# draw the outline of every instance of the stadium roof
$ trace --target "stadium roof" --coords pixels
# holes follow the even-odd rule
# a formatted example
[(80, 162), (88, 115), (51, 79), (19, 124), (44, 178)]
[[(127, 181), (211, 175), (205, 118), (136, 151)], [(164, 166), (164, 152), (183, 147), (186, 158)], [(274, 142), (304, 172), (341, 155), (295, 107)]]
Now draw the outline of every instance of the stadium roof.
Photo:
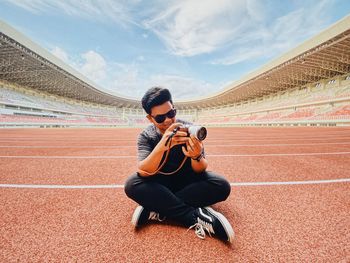
[[(222, 91), (209, 96), (193, 100), (176, 101), (177, 109), (190, 109), (221, 106), (258, 97), (275, 92), (305, 85), (350, 72), (350, 16), (347, 16), (324, 31), (276, 59), (228, 86)], [(100, 87), (35, 43), (5, 23), (0, 20), (0, 79), (13, 83), (62, 96), (97, 103), (120, 107), (141, 108), (140, 101), (105, 90)]]
[(113, 93), (112, 91), (108, 91), (98, 86), (80, 73), (44, 49), (4, 22), (0, 20), (0, 80), (5, 80), (11, 83), (15, 83), (19, 85), (65, 97), (101, 104), (112, 105), (119, 107), (124, 107), (141, 108), (140, 101)]

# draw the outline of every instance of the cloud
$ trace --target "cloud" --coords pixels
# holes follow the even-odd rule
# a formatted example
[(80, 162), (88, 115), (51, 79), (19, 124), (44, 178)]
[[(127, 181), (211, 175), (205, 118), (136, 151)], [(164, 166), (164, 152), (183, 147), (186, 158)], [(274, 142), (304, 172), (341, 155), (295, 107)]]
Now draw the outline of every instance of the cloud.
[(144, 27), (153, 32), (164, 44), (170, 53), (177, 56), (190, 57), (203, 54), (211, 54), (219, 57), (211, 61), (211, 64), (219, 64), (228, 65), (261, 58), (269, 59), (284, 52), (323, 29), (330, 15), (327, 11), (334, 1), (311, 1), (306, 4), (301, 1), (293, 1), (289, 12), (274, 1), (267, 1), (263, 3), (258, 0), (219, 0), (214, 2), (210, 0), (198, 1), (194, 0), (167, 1), (167, 4), (159, 5), (150, 16), (143, 21)]
[(117, 92), (118, 94), (122, 94), (129, 97), (137, 98), (141, 98), (144, 92), (145, 88), (145, 83), (139, 75), (139, 69), (137, 64), (126, 64), (114, 63), (110, 65), (109, 70), (110, 74), (108, 80), (105, 81), (105, 88), (114, 92)]
[(148, 87), (157, 86), (161, 86), (167, 88), (171, 91), (174, 100), (185, 99), (200, 97), (207, 95), (216, 91), (218, 87), (209, 83), (188, 77), (179, 76), (175, 75), (164, 75), (158, 74), (160, 75), (153, 75), (148, 81)]
[(263, 49), (262, 49), (240, 48), (236, 49), (233, 55), (227, 57), (212, 61), (212, 64), (230, 65), (235, 64), (249, 60), (259, 57), (268, 55), (265, 53)]
[(81, 55), (83, 62), (79, 68), (80, 68), (81, 73), (82, 73), (89, 78), (98, 83), (98, 82), (102, 81), (106, 78), (107, 70), (107, 64), (105, 60), (101, 55), (94, 51), (91, 50)]
[(101, 54), (97, 53), (96, 51), (90, 50), (86, 52), (73, 57), (68, 55), (68, 54), (65, 50), (61, 48), (56, 46), (51, 51), (51, 53), (81, 73), (89, 79), (93, 81), (101, 86), (107, 80), (108, 72), (111, 70), (108, 64)]
[(165, 87), (171, 90), (174, 100), (178, 100), (196, 97), (201, 97), (217, 91), (218, 86), (203, 81), (188, 77), (177, 75), (155, 74), (146, 75), (139, 72), (143, 65), (138, 62), (144, 62), (144, 56), (137, 57), (129, 64), (124, 64), (106, 60), (102, 55), (95, 51), (91, 50), (75, 56), (69, 56), (67, 52), (61, 48), (56, 46), (50, 52), (81, 73), (86, 77), (105, 89), (109, 90), (118, 94), (134, 98), (139, 99), (143, 96), (147, 89), (154, 86), (160, 86)]
[(50, 7), (49, 4), (44, 1), (40, 0), (6, 0), (10, 3), (18, 6), (19, 7), (23, 8), (33, 13), (39, 13), (46, 9)]
[[(249, 31), (233, 42), (231, 47), (224, 57), (213, 60), (211, 64), (231, 65), (246, 61), (251, 61), (263, 58), (264, 59), (270, 59), (279, 55), (289, 50), (322, 30), (325, 26), (329, 17), (327, 14), (332, 1), (319, 1), (308, 7), (301, 7), (288, 13), (276, 18), (272, 23), (268, 24), (267, 21), (257, 24)], [(263, 19), (262, 15), (259, 19)]]
[[(92, 20), (105, 21), (112, 21), (122, 26), (133, 25), (149, 31), (142, 33), (142, 38), (149, 38), (151, 32), (157, 36), (171, 54), (184, 57), (190, 57), (203, 54), (220, 55), (217, 59), (212, 60), (210, 64), (234, 64), (263, 57), (270, 58), (294, 46), (304, 39), (320, 31), (327, 22), (329, 7), (334, 4), (334, 0), (325, 0), (319, 1), (313, 0), (306, 2), (299, 0), (295, 0), (288, 4), (294, 11), (288, 13), (275, 1), (267, 0), (263, 2), (259, 0), (200, 0), (171, 0), (167, 1), (151, 0), (146, 3), (140, 0), (123, 0), (119, 1), (109, 0), (82, 0), (78, 1), (60, 0), (7, 0), (11, 3), (33, 12), (40, 13), (44, 12), (49, 13), (61, 12), (71, 16), (81, 17)], [(242, 50), (249, 53), (241, 54)]]
[(109, 90), (134, 98), (140, 99), (148, 89), (155, 86), (159, 86), (167, 88), (170, 90), (173, 96), (174, 100), (179, 100), (188, 98), (199, 97), (215, 92), (217, 90), (217, 86), (206, 82), (187, 77), (176, 75), (155, 74), (148, 76), (142, 76), (140, 73), (139, 65), (135, 64), (129, 65), (121, 64), (114, 65), (116, 73), (109, 79), (105, 86)]
[(137, 60), (140, 61), (145, 61), (145, 57), (141, 55), (137, 57)]
[(53, 13), (60, 12), (70, 16), (82, 17), (86, 19), (104, 21), (111, 20), (123, 26), (136, 23), (132, 16), (131, 11), (132, 7), (140, 2), (140, 0), (130, 0), (128, 1), (124, 0), (120, 1), (108, 0), (82, 0), (78, 1), (62, 0), (6, 0), (10, 3), (18, 6), (34, 13)]
[(254, 0), (247, 0), (246, 3), (247, 16), (254, 20), (259, 21), (263, 21), (267, 18), (267, 14), (263, 11), (267, 8), (263, 7), (267, 4), (268, 1)]
[(54, 47), (50, 52), (59, 58), (99, 86), (107, 90), (126, 96), (140, 99), (148, 87), (148, 79), (142, 79), (139, 75), (139, 65), (135, 62), (144, 60), (143, 56), (136, 57), (134, 62), (127, 64), (118, 63), (111, 61), (107, 61), (102, 55), (95, 51), (91, 50), (87, 51), (76, 56), (71, 56), (63, 49), (59, 47)]
[(53, 48), (53, 50), (51, 50), (51, 53), (58, 58), (67, 63), (69, 62), (68, 54), (62, 49), (61, 48), (56, 46), (56, 47)]
[(184, 0), (180, 1), (175, 1), (165, 7), (164, 11), (158, 10), (158, 14), (151, 18), (144, 20), (143, 25), (147, 28), (155, 33), (165, 44), (170, 52), (176, 55), (183, 56), (192, 56), (204, 53), (209, 53), (225, 45), (229, 42), (233, 40), (238, 31), (241, 27), (246, 11), (246, 0), (239, 0), (235, 1), (227, 0), (219, 0), (215, 1), (209, 0), (204, 0), (200, 1), (194, 0)]

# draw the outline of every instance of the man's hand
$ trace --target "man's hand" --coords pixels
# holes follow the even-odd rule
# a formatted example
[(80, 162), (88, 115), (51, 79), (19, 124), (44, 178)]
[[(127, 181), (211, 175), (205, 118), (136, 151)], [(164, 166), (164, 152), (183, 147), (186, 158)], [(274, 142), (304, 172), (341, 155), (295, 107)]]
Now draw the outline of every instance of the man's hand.
[[(183, 144), (187, 144), (190, 139), (190, 137), (187, 137), (187, 132), (181, 131), (180, 130), (178, 131), (173, 135), (173, 131), (182, 125), (184, 125), (180, 123), (173, 123), (165, 132), (160, 142), (159, 143), (162, 147), (164, 151), (168, 150), (169, 149), (176, 145)], [(170, 136), (173, 136), (170, 140), (167, 145), (165, 145), (168, 140)], [(170, 148), (169, 147), (170, 144)]]
[(187, 156), (191, 158), (195, 158), (199, 157), (203, 150), (203, 143), (197, 139), (194, 135), (191, 134), (188, 141), (186, 143), (186, 149), (183, 145), (182, 149), (183, 153)]

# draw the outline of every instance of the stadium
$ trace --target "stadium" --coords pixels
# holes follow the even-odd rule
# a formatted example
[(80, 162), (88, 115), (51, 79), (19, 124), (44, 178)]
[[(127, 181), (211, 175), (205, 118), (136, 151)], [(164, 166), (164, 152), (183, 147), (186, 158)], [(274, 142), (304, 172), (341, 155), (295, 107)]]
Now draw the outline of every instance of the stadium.
[(208, 127), (206, 149), (211, 168), (224, 175), (231, 182), (232, 196), (227, 202), (218, 204), (216, 208), (225, 212), (235, 228), (237, 241), (230, 247), (211, 239), (201, 241), (176, 226), (157, 224), (135, 233), (130, 225), (130, 218), (135, 204), (125, 198), (122, 188), (126, 177), (135, 171), (136, 163), (136, 139), (139, 132), (149, 124), (139, 101), (113, 92), (100, 87), (5, 22), (0, 21), (0, 119), (1, 211), (1, 245), (0, 262), (52, 261), (174, 262), (184, 262), (190, 257), (191, 261), (226, 262), (350, 262), (349, 186), (350, 152), (350, 95), (350, 16), (346, 16), (322, 32), (214, 94), (196, 99), (174, 101), (179, 117)]
[[(346, 17), (323, 32), (232, 84), (223, 91), (197, 100), (177, 101), (176, 106), (181, 117), (210, 126), (342, 126), (349, 125), (350, 105), (350, 55), (349, 24), (350, 18)], [(140, 103), (134, 99), (122, 97), (98, 87), (88, 79), (6, 24), (1, 22), (1, 127), (83, 127), (104, 126), (108, 127), (129, 126), (138, 126), (146, 124)]]

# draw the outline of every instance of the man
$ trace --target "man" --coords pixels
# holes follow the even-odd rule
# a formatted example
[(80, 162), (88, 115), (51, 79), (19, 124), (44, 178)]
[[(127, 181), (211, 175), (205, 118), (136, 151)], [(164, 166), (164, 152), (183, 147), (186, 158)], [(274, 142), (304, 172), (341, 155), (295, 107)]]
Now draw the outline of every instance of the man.
[(229, 196), (231, 188), (229, 183), (222, 177), (206, 170), (208, 164), (205, 156), (203, 144), (193, 135), (188, 136), (187, 132), (178, 128), (189, 123), (182, 120), (176, 119), (176, 113), (169, 90), (157, 87), (148, 90), (142, 98), (142, 105), (151, 124), (141, 132), (138, 138), (138, 169), (137, 173), (129, 177), (125, 185), (125, 194), (140, 205), (136, 208), (132, 217), (132, 222), (137, 228), (152, 220), (158, 220), (171, 219), (189, 228), (194, 228), (197, 236), (204, 239), (207, 233), (211, 236), (215, 236), (224, 241), (233, 242), (234, 232), (229, 222), (222, 214), (217, 212), (209, 206), (224, 200)]

